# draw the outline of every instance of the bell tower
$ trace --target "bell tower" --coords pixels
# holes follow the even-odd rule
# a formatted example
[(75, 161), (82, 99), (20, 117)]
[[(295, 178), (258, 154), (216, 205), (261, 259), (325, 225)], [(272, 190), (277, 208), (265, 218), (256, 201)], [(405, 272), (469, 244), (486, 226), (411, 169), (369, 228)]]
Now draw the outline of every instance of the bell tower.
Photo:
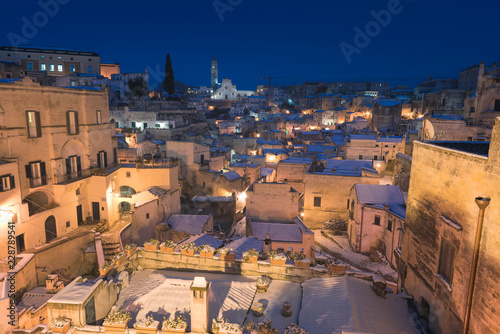
[(211, 86), (214, 90), (214, 91), (219, 88), (218, 75), (218, 68), (217, 61), (214, 53), (213, 59), (211, 65)]

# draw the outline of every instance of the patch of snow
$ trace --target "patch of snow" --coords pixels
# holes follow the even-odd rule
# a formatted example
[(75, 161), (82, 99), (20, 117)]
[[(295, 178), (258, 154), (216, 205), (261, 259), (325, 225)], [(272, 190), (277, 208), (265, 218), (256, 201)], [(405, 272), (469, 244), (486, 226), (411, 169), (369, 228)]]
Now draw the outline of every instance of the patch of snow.
[(329, 239), (322, 235), (320, 230), (314, 230), (315, 236), (315, 242), (326, 248), (339, 259), (350, 265), (352, 270), (356, 269), (362, 271), (370, 271), (388, 278), (392, 281), (397, 281), (397, 271), (388, 265), (386, 261), (378, 262), (372, 262), (369, 257), (363, 254), (357, 253), (352, 250), (346, 236), (331, 236), (335, 241)]

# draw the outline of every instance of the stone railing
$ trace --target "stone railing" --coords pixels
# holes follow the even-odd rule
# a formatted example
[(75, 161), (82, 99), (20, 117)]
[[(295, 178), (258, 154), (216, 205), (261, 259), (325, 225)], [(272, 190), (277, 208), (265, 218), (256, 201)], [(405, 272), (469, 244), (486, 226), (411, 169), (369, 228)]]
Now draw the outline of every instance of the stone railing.
[(124, 270), (128, 267), (133, 269), (139, 267), (146, 269), (161, 269), (183, 271), (194, 271), (229, 274), (249, 276), (267, 276), (273, 279), (285, 280), (294, 282), (301, 283), (308, 279), (318, 277), (323, 277), (340, 276), (346, 273), (347, 266), (343, 265), (334, 265), (327, 268), (323, 266), (310, 267), (296, 264), (290, 264), (280, 265), (272, 264), (269, 260), (253, 262), (245, 262), (240, 259), (230, 260), (222, 260), (219, 256), (207, 257), (202, 257), (197, 254), (193, 256), (180, 254), (180, 252), (166, 253), (159, 251), (147, 251), (140, 247), (135, 252), (129, 256), (126, 261), (114, 267), (114, 270), (107, 274), (114, 274)]

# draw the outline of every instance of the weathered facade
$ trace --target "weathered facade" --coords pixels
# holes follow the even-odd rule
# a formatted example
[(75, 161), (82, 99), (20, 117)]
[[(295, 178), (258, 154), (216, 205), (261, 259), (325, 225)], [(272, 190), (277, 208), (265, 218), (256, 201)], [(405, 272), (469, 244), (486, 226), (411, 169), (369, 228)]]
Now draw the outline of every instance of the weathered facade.
[(399, 264), (400, 281), (408, 293), (414, 297), (415, 303), (422, 317), (428, 320), (428, 327), (435, 333), (460, 333), (462, 329), (466, 311), (468, 287), (470, 280), (479, 209), (474, 200), (479, 196), (491, 198), (491, 203), (485, 210), (481, 242), (479, 246), (479, 259), (472, 302), (469, 333), (500, 333), (499, 316), (500, 303), (498, 293), (500, 286), (498, 280), (500, 276), (499, 261), (500, 228), (498, 222), (500, 214), (500, 119), (497, 118), (487, 156), (488, 143), (474, 143), (458, 145), (448, 148), (442, 143), (427, 143), (415, 142), (407, 210), (406, 225), (401, 260)]

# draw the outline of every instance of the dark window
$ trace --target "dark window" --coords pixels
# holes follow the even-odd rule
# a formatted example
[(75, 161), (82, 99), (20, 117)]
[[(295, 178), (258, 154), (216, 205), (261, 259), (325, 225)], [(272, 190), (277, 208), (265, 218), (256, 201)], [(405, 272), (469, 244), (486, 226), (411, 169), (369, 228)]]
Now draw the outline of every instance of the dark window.
[(21, 253), (21, 252), (25, 251), (25, 245), (24, 234), (19, 234), (21, 235), (16, 236), (16, 239), (17, 253)]
[(145, 129), (149, 126), (148, 125), (147, 123), (143, 123), (143, 129)]
[(132, 122), (131, 125), (132, 128), (135, 128), (136, 126), (136, 122)]
[(350, 199), (347, 199), (347, 209), (349, 210), (350, 203)]
[(321, 197), (314, 197), (314, 207), (321, 207)]
[(100, 151), (97, 155), (97, 167), (103, 169), (105, 169), (107, 166), (107, 152), (105, 151)]
[(150, 218), (150, 214), (148, 213), (146, 213), (146, 219), (149, 219)]
[(473, 137), (468, 137), (468, 141), (472, 141), (473, 139)]
[(423, 316), (421, 317), (427, 321), (429, 320), (430, 314), (430, 306), (426, 299), (422, 297), (421, 296), (421, 300), (420, 315)]
[(374, 157), (374, 160), (378, 160), (378, 156), (376, 154)]
[(380, 216), (375, 216), (374, 220), (374, 224), (380, 226)]
[(119, 128), (119, 121), (116, 121), (115, 124), (115, 128)]
[(363, 155), (359, 155), (359, 160), (362, 160), (363, 159)]
[(66, 224), (66, 228), (69, 228), (70, 226), (70, 221), (67, 221)]
[(388, 221), (387, 226), (387, 230), (392, 231), (393, 225), (393, 221), (389, 220)]
[(131, 173), (130, 172), (126, 172), (126, 177), (129, 178), (131, 177)]
[(495, 102), (494, 107), (494, 111), (500, 111), (500, 99), (496, 99)]
[(27, 119), (28, 137), (31, 138), (36, 138), (41, 137), (41, 132), (40, 113), (37, 111), (27, 111), (26, 114)]
[(118, 160), (117, 153), (117, 148), (113, 148), (113, 161), (115, 164)]
[(470, 107), (470, 113), (475, 113), (475, 107)]
[(80, 195), (80, 188), (77, 188), (75, 192), (76, 196)]
[(9, 175), (6, 175), (0, 176), (0, 192), (2, 192), (10, 190), (15, 188), (15, 180), (13, 175), (7, 174)]
[(447, 282), (451, 284), (453, 275), (454, 261), (456, 249), (451, 243), (444, 239), (442, 239), (440, 256), (438, 272)]

